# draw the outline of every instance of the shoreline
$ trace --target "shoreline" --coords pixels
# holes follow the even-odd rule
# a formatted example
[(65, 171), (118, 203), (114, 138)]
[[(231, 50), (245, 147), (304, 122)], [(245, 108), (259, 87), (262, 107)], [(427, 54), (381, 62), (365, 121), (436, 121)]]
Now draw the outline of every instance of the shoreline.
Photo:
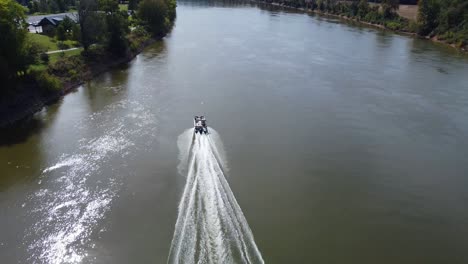
[(254, 0), (250, 0), (251, 2), (263, 4), (273, 6), (295, 10), (301, 11), (305, 13), (311, 13), (323, 16), (327, 16), (342, 19), (351, 22), (353, 22), (383, 30), (388, 30), (400, 34), (417, 38), (423, 39), (444, 45), (452, 48), (464, 54), (468, 54), (468, 47), (458, 47), (454, 44), (451, 44), (443, 40), (439, 40), (437, 36), (431, 37), (418, 35), (417, 33), (408, 31), (398, 30), (391, 29), (380, 24), (376, 24), (360, 20), (355, 18), (324, 12), (317, 10), (303, 8), (299, 8), (286, 5), (275, 2), (271, 2), (271, 3), (263, 1)]
[(61, 90), (56, 92), (48, 93), (41, 92), (37, 85), (32, 82), (25, 82), (22, 86), (20, 92), (12, 96), (7, 96), (3, 98), (0, 98), (0, 129), (3, 129), (11, 127), (23, 121), (33, 117), (37, 113), (43, 110), (44, 107), (54, 104), (63, 97), (88, 81), (116, 67), (130, 62), (148, 46), (162, 39), (162, 37), (157, 39), (152, 38), (142, 43), (135, 52), (130, 52), (127, 56), (114, 60), (107, 61), (101, 64), (89, 65), (88, 69), (82, 73), (83, 78), (73, 81), (64, 82)]

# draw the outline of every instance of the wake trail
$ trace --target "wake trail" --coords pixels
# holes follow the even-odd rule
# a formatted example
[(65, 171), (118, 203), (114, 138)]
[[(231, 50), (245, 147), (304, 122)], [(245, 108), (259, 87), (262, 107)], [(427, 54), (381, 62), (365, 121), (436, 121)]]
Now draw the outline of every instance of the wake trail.
[(167, 263), (198, 263), (202, 264), (215, 263), (264, 263), (261, 254), (256, 245), (252, 232), (232, 191), (225, 177), (225, 173), (228, 169), (223, 147), (217, 132), (210, 127), (210, 135), (193, 134), (193, 129), (189, 129), (179, 136), (178, 142), (180, 162), (178, 168), (180, 174), (187, 175), (186, 182), (179, 206), (178, 216)]

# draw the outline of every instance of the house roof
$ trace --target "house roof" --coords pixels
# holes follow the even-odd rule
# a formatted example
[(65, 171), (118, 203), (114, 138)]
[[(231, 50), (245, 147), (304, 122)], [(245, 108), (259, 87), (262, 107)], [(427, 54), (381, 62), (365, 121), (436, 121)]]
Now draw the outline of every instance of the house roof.
[(35, 25), (33, 26), (40, 26), (49, 25), (58, 26), (59, 23), (66, 17), (70, 18), (72, 21), (77, 22), (77, 18), (76, 16), (72, 16), (65, 14), (61, 14), (63, 15), (59, 15), (47, 16), (45, 17), (41, 20)]

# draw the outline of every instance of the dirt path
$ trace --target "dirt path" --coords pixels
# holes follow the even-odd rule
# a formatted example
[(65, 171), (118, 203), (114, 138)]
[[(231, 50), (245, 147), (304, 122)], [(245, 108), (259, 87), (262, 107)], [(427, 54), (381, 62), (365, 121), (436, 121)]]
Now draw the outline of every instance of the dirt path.
[(67, 49), (63, 50), (57, 50), (45, 52), (48, 54), (52, 54), (61, 52), (65, 52), (80, 49), (76, 47), (74, 48)]

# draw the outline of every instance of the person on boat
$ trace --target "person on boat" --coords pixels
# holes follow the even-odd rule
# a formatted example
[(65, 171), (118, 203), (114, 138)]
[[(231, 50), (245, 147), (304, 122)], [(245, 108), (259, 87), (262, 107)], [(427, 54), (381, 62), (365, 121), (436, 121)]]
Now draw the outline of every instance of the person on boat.
[(206, 120), (204, 116), (200, 116), (201, 124), (203, 127), (206, 127)]

